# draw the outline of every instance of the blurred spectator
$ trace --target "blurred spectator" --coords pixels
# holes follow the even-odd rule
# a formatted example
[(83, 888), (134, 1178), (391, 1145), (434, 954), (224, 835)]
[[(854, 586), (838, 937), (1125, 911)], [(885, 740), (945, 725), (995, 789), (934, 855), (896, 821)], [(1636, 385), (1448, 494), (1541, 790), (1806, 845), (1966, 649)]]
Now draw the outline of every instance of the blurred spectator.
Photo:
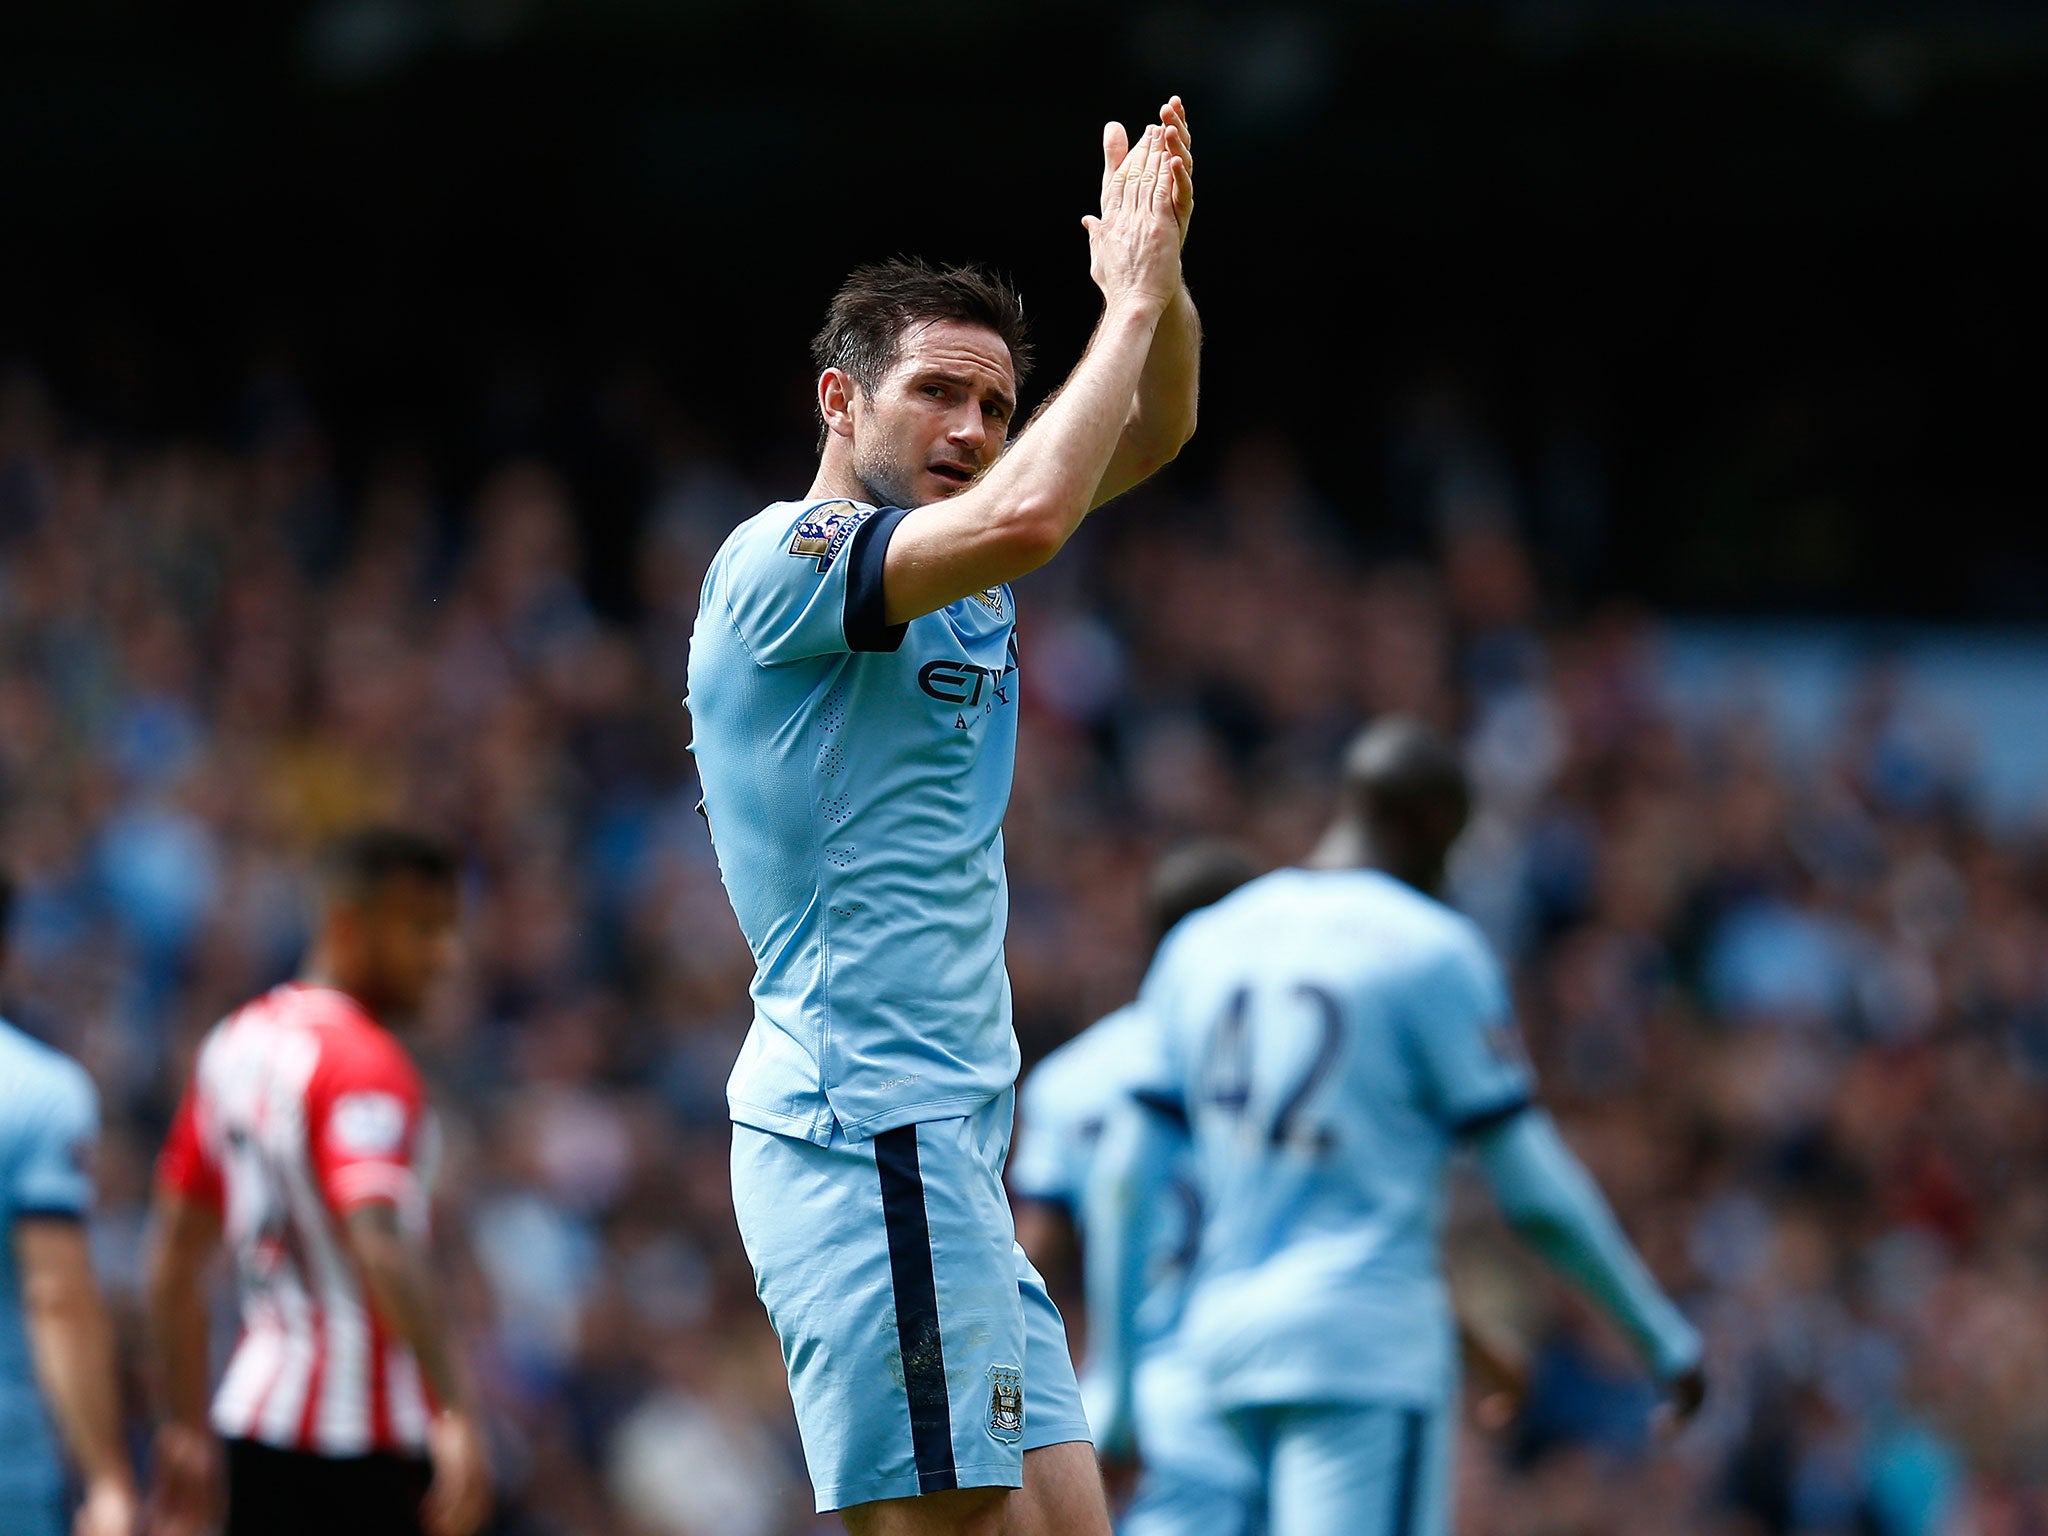
[[(1278, 434), (1230, 444), (1213, 487), (1184, 477), (1103, 515), (1023, 596), (1024, 737), (1007, 837), (1014, 886), (1010, 960), (1027, 1058), (1131, 994), (1145, 950), (1134, 892), (1155, 849), (1193, 829), (1239, 837), (1276, 863), (1299, 857), (1324, 818), (1334, 747), (1375, 711), (1409, 709), (1464, 732), (1482, 799), (1455, 869), (1459, 897), (1515, 961), (1529, 1040), (1560, 1118), (1661, 1271), (1708, 1330), (1716, 1395), (1703, 1422), (1664, 1457), (1648, 1457), (1643, 1392), (1605, 1337), (1459, 1203), (1454, 1243), (1479, 1295), (1531, 1338), (1540, 1367), (1524, 1424), (1466, 1457), (1461, 1528), (1478, 1536), (1950, 1536), (2048, 1530), (2048, 1115), (2048, 864), (2038, 830), (1989, 827), (1964, 793), (1967, 744), (1920, 712), (1893, 667), (1877, 666), (1824, 754), (1794, 760), (1752, 715), (1677, 719), (1658, 695), (1655, 623), (1619, 608), (1577, 620), (1525, 543), (1513, 466), (1453, 389), (1434, 385), (1397, 413), (1385, 460), (1395, 539), (1386, 551), (1349, 536), (1357, 509), (1321, 504)], [(695, 803), (681, 690), (698, 580), (726, 529), (788, 486), (755, 486), (670, 414), (644, 411), (652, 499), (625, 618), (592, 600), (572, 483), (548, 463), (512, 460), (452, 500), (420, 457), (391, 455), (345, 494), (307, 398), (277, 377), (253, 393), (235, 448), (77, 440), (49, 390), (18, 373), (0, 384), (0, 853), (21, 879), (15, 1012), (91, 1064), (109, 1106), (101, 1254), (116, 1288), (133, 1286), (144, 1169), (193, 1039), (226, 1007), (285, 972), (301, 937), (296, 872), (318, 838), (369, 815), (400, 815), (452, 831), (469, 851), (470, 961), (419, 1039), (450, 1130), (443, 1233), (505, 1452), (510, 1531), (765, 1536), (813, 1530), (782, 1377), (728, 1209), (722, 1081), (747, 1021), (750, 971)], [(1598, 490), (1597, 442), (1579, 433), (1573, 474)]]

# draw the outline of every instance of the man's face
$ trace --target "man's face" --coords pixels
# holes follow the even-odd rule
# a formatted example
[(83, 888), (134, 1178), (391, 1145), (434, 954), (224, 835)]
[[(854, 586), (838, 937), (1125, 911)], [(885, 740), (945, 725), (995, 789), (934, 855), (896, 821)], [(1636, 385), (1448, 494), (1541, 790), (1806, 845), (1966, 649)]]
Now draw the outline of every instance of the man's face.
[(1000, 456), (1016, 406), (1016, 388), (1009, 348), (993, 330), (966, 322), (945, 320), (912, 325), (901, 336), (896, 360), (871, 397), (853, 389), (853, 471), (875, 504), (917, 507), (959, 493)]
[(409, 875), (388, 878), (355, 913), (368, 989), (375, 992), (380, 1007), (407, 1014), (418, 1009), (435, 983), (453, 966), (459, 951), (459, 898), (455, 887)]

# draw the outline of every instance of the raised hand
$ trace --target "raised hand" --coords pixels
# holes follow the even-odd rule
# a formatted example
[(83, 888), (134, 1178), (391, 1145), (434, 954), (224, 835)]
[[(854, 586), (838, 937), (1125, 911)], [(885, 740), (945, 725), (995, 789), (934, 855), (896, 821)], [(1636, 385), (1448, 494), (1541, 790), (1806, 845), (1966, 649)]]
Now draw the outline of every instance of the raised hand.
[(1194, 209), (1194, 193), (1192, 175), (1192, 142), (1185, 107), (1181, 98), (1176, 95), (1160, 109), (1166, 152), (1181, 161), (1175, 184), (1175, 211), (1181, 242), (1185, 244)]
[(1177, 205), (1185, 178), (1189, 211), (1192, 206), (1192, 182), (1184, 159), (1168, 147), (1169, 128), (1179, 134), (1178, 125), (1163, 124), (1148, 127), (1135, 145), (1128, 145), (1123, 127), (1112, 121), (1104, 130), (1105, 169), (1100, 214), (1083, 218), (1091, 245), (1091, 274), (1109, 303), (1132, 301), (1161, 311), (1179, 291), (1181, 228)]

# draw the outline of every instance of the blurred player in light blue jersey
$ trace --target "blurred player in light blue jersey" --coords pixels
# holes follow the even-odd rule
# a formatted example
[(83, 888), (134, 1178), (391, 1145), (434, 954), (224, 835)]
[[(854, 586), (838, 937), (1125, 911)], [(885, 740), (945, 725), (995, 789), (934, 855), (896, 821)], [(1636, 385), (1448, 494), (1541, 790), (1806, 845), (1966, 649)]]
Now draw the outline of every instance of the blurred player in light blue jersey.
[(1506, 978), (1476, 928), (1431, 896), (1468, 811), (1465, 781), (1450, 745), (1415, 722), (1388, 720), (1363, 733), (1346, 758), (1343, 812), (1313, 864), (1260, 878), (1182, 924), (1161, 948), (1140, 998), (1162, 1029), (1161, 1075), (1105, 1132), (1089, 1194), (1091, 1333), (1107, 1329), (1118, 1388), (1126, 1394), (1142, 1289), (1144, 1213), (1167, 1188), (1176, 1136), (1166, 1111), (1188, 1117), (1206, 1217), (1182, 1334), (1212, 1397), (1258, 1462), (1271, 1536), (1441, 1536), (1447, 1529), (1457, 1345), (1438, 1247), (1447, 1160), (1468, 1144), (1512, 1225), (1620, 1325), (1684, 1416), (1702, 1397), (1699, 1337), (1646, 1273), (1593, 1184), (1534, 1100), (1531, 1074), (1513, 1032)]
[[(0, 1227), (7, 1241), (0, 1248), (0, 1532), (15, 1536), (132, 1536), (137, 1505), (121, 1439), (121, 1412), (112, 1331), (92, 1267), (84, 1224), (94, 1197), (89, 1165), (97, 1132), (97, 1096), (90, 1080), (76, 1063), (0, 1020)], [(84, 1503), (67, 1523), (60, 1514), (65, 1475), (49, 1424), (53, 1417), (84, 1483)], [(0, 958), (4, 958), (4, 937), (11, 888), (0, 875)]]
[[(1200, 1379), (1172, 1345), (1201, 1220), (1192, 1168), (1183, 1157), (1170, 1172), (1171, 1197), (1144, 1212), (1144, 1298), (1136, 1309), (1131, 1424), (1090, 1423), (1102, 1454), (1120, 1458), (1135, 1449), (1142, 1469), (1137, 1491), (1119, 1526), (1121, 1536), (1237, 1536), (1245, 1530), (1256, 1482), (1256, 1470), (1228, 1428), (1201, 1411)], [(1020, 1243), (1058, 1296), (1079, 1280), (1080, 1256), (1091, 1240), (1080, 1221), (1095, 1147), (1106, 1123), (1133, 1090), (1156, 1075), (1157, 1030), (1134, 1003), (1111, 1013), (1047, 1056), (1024, 1081), (1019, 1094), (1018, 1144), (1009, 1169)], [(1176, 849), (1160, 861), (1149, 881), (1147, 905), (1156, 938), (1163, 939), (1183, 918), (1231, 893), (1255, 873), (1247, 856), (1229, 843), (1201, 842)], [(1095, 1394), (1084, 1372), (1084, 1399)]]
[(854, 1536), (1106, 1536), (1107, 1513), (1058, 1313), (1018, 1247), (1003, 1183), (1018, 1059), (1003, 955), (1008, 899), (1000, 830), (1012, 782), (1018, 714), (1016, 606), (1009, 584), (1053, 557), (1089, 512), (1170, 461), (1193, 431), (1200, 331), (1179, 267), (1194, 202), (1188, 121), (1177, 97), (1133, 145), (1118, 124), (1106, 125), (1100, 212), (1083, 220), (1103, 312), (1085, 356), (1015, 444), (1006, 448), (1026, 359), (1021, 302), (991, 274), (898, 261), (856, 271), (840, 289), (814, 346), (822, 453), (808, 496), (768, 507), (732, 532), (706, 572), (688, 665), (695, 752), (720, 873), (756, 961), (753, 1024), (729, 1083), (735, 1210), (761, 1298), (780, 1339), (818, 1509), (841, 1511)]

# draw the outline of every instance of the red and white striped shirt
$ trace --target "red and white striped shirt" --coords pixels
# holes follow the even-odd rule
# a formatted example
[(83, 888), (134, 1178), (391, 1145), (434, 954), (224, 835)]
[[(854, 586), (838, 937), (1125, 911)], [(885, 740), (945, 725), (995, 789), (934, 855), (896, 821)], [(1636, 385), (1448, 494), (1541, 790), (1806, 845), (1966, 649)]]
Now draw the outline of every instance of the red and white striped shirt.
[(408, 1231), (424, 1239), (434, 1134), (417, 1071), (404, 1049), (349, 996), (331, 989), (290, 983), (261, 996), (215, 1026), (204, 1042), (159, 1163), (159, 1180), (180, 1195), (216, 1205), (237, 1267), (243, 1331), (212, 1405), (211, 1422), (221, 1435), (332, 1457), (423, 1451), (433, 1405), (411, 1349), (390, 1337), (371, 1310), (340, 1225), (350, 1210), (373, 1201), (394, 1203)]

